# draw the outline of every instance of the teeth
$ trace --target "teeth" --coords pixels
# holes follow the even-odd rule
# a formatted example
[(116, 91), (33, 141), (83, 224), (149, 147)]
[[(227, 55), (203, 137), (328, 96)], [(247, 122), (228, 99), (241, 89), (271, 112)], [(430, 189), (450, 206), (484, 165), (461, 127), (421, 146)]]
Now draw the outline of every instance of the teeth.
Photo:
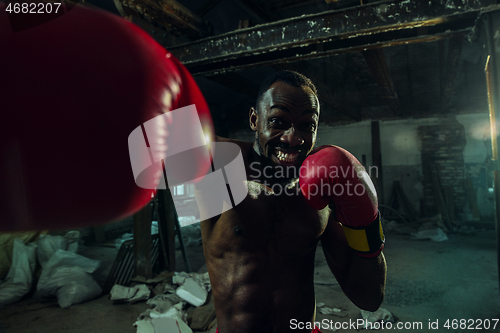
[(298, 154), (299, 153), (283, 153), (282, 151), (278, 150), (276, 150), (276, 155), (279, 161), (286, 162), (294, 162), (297, 160)]

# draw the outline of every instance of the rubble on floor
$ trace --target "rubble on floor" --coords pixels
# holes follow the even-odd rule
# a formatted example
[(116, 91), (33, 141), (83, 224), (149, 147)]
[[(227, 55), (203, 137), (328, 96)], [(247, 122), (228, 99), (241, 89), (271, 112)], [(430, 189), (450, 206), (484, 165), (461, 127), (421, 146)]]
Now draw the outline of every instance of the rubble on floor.
[(452, 229), (446, 227), (441, 214), (438, 214), (429, 218), (420, 218), (418, 221), (409, 223), (401, 223), (394, 220), (383, 220), (384, 232), (389, 233), (404, 234), (412, 236), (412, 239), (429, 239), (433, 241), (439, 242), (448, 240), (447, 233), (455, 233), (468, 235), (472, 235), (476, 233), (474, 226), (459, 225), (458, 222), (454, 224)]
[(185, 304), (184, 302), (180, 302), (169, 308), (166, 312), (159, 312), (156, 308), (140, 315), (138, 319), (134, 324), (137, 329), (137, 333), (192, 333), (191, 328), (186, 324), (187, 318), (185, 311), (183, 309)]
[(442, 229), (438, 228), (433, 229), (421, 230), (419, 231), (411, 234), (411, 239), (429, 239), (436, 242), (440, 242), (448, 240), (447, 236)]
[(140, 284), (133, 287), (127, 287), (119, 285), (114, 285), (110, 292), (110, 300), (114, 301), (115, 303), (119, 303), (128, 302), (132, 304), (136, 302), (148, 300), (152, 291), (144, 284)]
[[(174, 284), (178, 284), (179, 286), (176, 291), (177, 295), (189, 303), (195, 306), (200, 306), (205, 303), (208, 293), (208, 292), (205, 286), (210, 286), (210, 284), (206, 285), (202, 278), (201, 278), (196, 275), (189, 276), (189, 275), (183, 272), (175, 275), (172, 280)], [(208, 278), (208, 273), (205, 273), (206, 277)]]
[(391, 312), (384, 308), (379, 308), (377, 311), (373, 312), (361, 310), (361, 317), (364, 321), (363, 328), (366, 329), (375, 329), (382, 327), (375, 323), (385, 323), (389, 322), (394, 323), (395, 319)]
[[(367, 311), (360, 309), (360, 313), (359, 318), (363, 320), (362, 329), (380, 329), (386, 326), (380, 325), (388, 322), (395, 323), (395, 317), (391, 312), (384, 308), (380, 308), (374, 312)], [(344, 318), (349, 317), (345, 309), (334, 307), (325, 306), (325, 303), (317, 303), (317, 312), (324, 315), (332, 315), (337, 317)], [(342, 327), (334, 327), (334, 325), (330, 325), (330, 327), (324, 327), (323, 330), (326, 331), (335, 332), (339, 331)]]
[(130, 287), (115, 285), (111, 290), (109, 299), (115, 302), (132, 302), (138, 300), (147, 300), (147, 304), (152, 307), (139, 315), (134, 325), (138, 333), (190, 333), (194, 330), (200, 331), (207, 330), (215, 325), (215, 311), (211, 294), (211, 288), (208, 273), (203, 274), (179, 272), (164, 272), (152, 279), (146, 279), (142, 277), (137, 277), (131, 280), (137, 285)]
[(444, 223), (441, 214), (438, 214), (430, 218), (420, 219), (416, 222), (406, 223), (399, 223), (395, 221), (384, 221), (384, 230), (387, 234), (393, 232), (399, 234), (406, 234), (411, 236), (411, 239), (416, 239), (420, 240), (425, 239), (429, 239), (436, 242), (440, 242), (448, 240), (446, 233), (449, 232)]
[(348, 314), (342, 313), (343, 309), (338, 308), (334, 307), (330, 307), (324, 306), (326, 304), (322, 303), (318, 303), (317, 306), (317, 311), (322, 314), (335, 315), (333, 316), (344, 317), (348, 316), (346, 315)]

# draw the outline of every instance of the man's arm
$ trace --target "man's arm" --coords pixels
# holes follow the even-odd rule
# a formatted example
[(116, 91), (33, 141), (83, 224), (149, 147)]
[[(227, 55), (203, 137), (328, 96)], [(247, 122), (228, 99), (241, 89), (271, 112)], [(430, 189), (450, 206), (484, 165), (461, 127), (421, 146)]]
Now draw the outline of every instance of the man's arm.
[(328, 205), (332, 208), (328, 225), (322, 237), (323, 248), (329, 265), (345, 293), (355, 304), (364, 309), (374, 311), (378, 308), (383, 300), (385, 287), (386, 269), (385, 260), (382, 254), (385, 239), (379, 217), (377, 195), (374, 185), (365, 169), (357, 159), (345, 149), (335, 146), (327, 145), (319, 147), (308, 156), (302, 165), (300, 176), (301, 191), (310, 206), (319, 210)]
[(386, 279), (386, 264), (383, 252), (373, 258), (364, 258), (359, 256), (349, 247), (341, 224), (335, 220), (333, 212), (332, 213), (329, 222), (321, 238), (322, 247), (329, 267), (344, 292), (355, 305), (362, 309), (370, 311), (376, 311), (379, 307), (384, 299)]

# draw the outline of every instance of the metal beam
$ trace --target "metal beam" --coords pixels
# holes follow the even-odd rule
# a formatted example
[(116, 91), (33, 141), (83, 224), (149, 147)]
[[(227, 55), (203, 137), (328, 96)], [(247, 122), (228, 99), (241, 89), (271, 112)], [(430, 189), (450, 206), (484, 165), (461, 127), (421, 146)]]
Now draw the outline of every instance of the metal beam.
[(485, 14), (484, 30), (487, 44), (486, 52), (489, 55), (485, 70), (486, 74), (488, 95), (489, 104), (492, 151), (493, 178), (494, 197), (497, 246), (497, 267), (500, 286), (500, 170), (498, 169), (499, 151), (497, 142), (498, 138), (498, 130), (497, 125), (500, 121), (500, 113), (499, 109), (500, 101), (499, 85), (500, 81), (500, 41), (495, 36), (500, 29), (500, 12)]
[(151, 245), (152, 241), (151, 230), (151, 208), (149, 203), (133, 216), (133, 222), (134, 256), (135, 272), (137, 276), (142, 276), (148, 279), (152, 277)]
[(285, 10), (295, 8), (297, 7), (312, 6), (321, 4), (326, 5), (333, 9), (337, 9), (355, 6), (359, 5), (363, 1), (357, 0), (337, 0), (333, 1), (323, 0), (286, 0), (284, 1), (276, 2), (272, 5), (271, 9), (276, 10)]
[[(405, 46), (406, 64), (406, 80), (408, 88), (407, 89), (408, 93), (407, 96), (409, 96), (409, 100), (408, 100), (410, 105), (414, 105), (414, 91), (412, 81), (412, 74), (410, 57), (409, 46), (407, 45)], [(417, 113), (415, 112), (410, 112), (415, 115)], [(405, 106), (406, 107), (408, 107), (407, 102)]]
[(199, 8), (196, 12), (196, 13), (199, 17), (203, 17), (205, 15), (217, 5), (221, 0), (209, 0), (205, 2), (202, 7)]
[(245, 0), (236, 0), (235, 2), (244, 10), (253, 17), (256, 22), (261, 24), (273, 21), (277, 21), (281, 18), (268, 9), (263, 7), (259, 3), (255, 1)]
[[(312, 72), (308, 67), (306, 63), (301, 62), (297, 63), (277, 64), (272, 66), (275, 70), (279, 71), (284, 70), (289, 70), (296, 71), (310, 78), (313, 82), (317, 88), (320, 101), (328, 105), (337, 112), (342, 114), (355, 121), (361, 121), (362, 117), (360, 111), (351, 107), (350, 111), (344, 108), (343, 103), (339, 101), (337, 96), (328, 85), (324, 83), (324, 80), (320, 79), (314, 79), (315, 76)], [(321, 116), (324, 118), (326, 116)]]
[(283, 10), (293, 8), (299, 6), (310, 5), (314, 5), (318, 3), (319, 2), (324, 2), (321, 0), (282, 0), (284, 1), (275, 2), (273, 5), (273, 9), (278, 10)]
[(259, 84), (252, 82), (254, 81), (249, 80), (237, 73), (227, 73), (219, 75), (206, 76), (206, 78), (225, 86), (235, 91), (239, 92), (248, 96), (252, 98), (256, 98), (258, 94), (260, 88)]
[[(492, 4), (494, 0), (439, 0), (385, 1), (365, 5), (288, 19), (236, 31), (170, 48), (171, 52), (185, 64), (193, 74), (204, 74), (228, 71), (283, 62), (289, 62), (326, 56), (343, 52), (361, 51), (365, 49), (435, 40), (461, 32), (468, 32), (474, 28), (478, 17), (487, 6)], [(493, 10), (499, 10), (500, 6), (492, 6)]]
[(387, 63), (383, 50), (379, 48), (380, 49), (376, 49), (366, 50), (361, 52), (376, 81), (382, 89), (383, 97), (385, 98), (393, 112), (398, 115), (401, 114), (401, 108), (400, 104)]
[(449, 39), (447, 56), (444, 76), (441, 87), (442, 95), (441, 103), (441, 107), (443, 112), (449, 112), (455, 89), (455, 83), (458, 72), (464, 39), (464, 36)]
[(382, 167), (381, 144), (380, 129), (380, 125), (378, 120), (371, 122), (371, 130), (372, 152), (372, 166), (376, 167), (377, 176), (372, 178), (375, 187), (377, 192), (378, 202), (382, 204), (384, 203), (383, 186), (383, 182), (382, 175), (383, 177)]
[(130, 10), (151, 23), (171, 32), (177, 35), (183, 36), (191, 40), (194, 40), (207, 37), (213, 34), (213, 28), (209, 22), (201, 18), (174, 0), (162, 0), (158, 1), (150, 0), (119, 0), (124, 10)]
[(319, 93), (320, 100), (332, 107), (336, 111), (346, 116), (355, 121), (361, 121), (362, 117), (361, 113), (359, 109), (353, 108), (350, 111), (345, 108), (328, 86), (321, 81), (315, 83)]

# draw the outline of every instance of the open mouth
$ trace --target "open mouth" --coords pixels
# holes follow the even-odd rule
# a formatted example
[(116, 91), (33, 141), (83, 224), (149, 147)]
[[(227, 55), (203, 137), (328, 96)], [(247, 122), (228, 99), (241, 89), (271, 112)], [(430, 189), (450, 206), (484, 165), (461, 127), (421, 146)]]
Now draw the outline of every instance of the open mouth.
[(283, 151), (279, 149), (275, 149), (274, 154), (275, 159), (276, 159), (279, 164), (293, 165), (294, 164), (298, 161), (299, 154), (300, 153), (296, 151), (292, 152), (288, 151)]

